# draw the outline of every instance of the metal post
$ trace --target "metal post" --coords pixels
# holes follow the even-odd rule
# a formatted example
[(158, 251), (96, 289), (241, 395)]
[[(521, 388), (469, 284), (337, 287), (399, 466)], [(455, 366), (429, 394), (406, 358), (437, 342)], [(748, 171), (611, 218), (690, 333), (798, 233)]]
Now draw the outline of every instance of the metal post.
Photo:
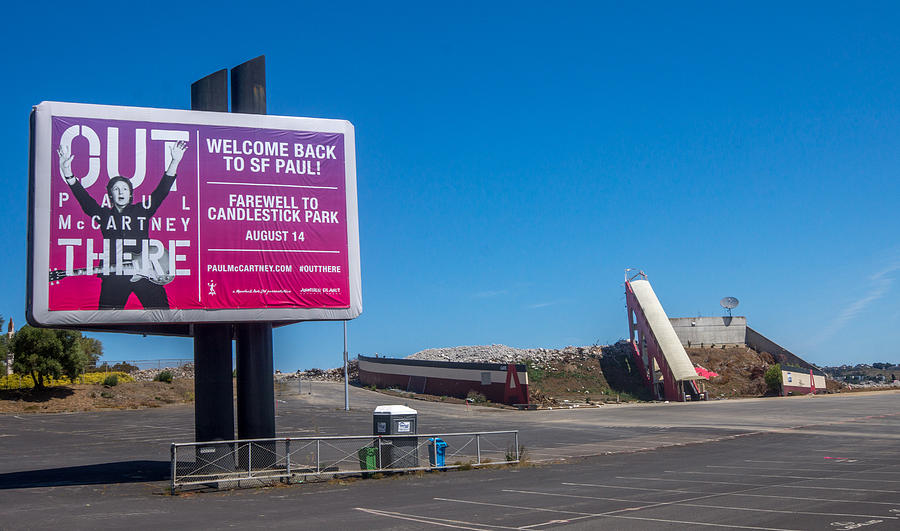
[(480, 439), (480, 434), (476, 434), (476, 438), (477, 458), (477, 464), (481, 464), (481, 460)]
[(231, 113), (266, 114), (265, 56), (259, 56), (233, 68), (231, 74), (232, 96), (231, 100), (232, 106)]
[[(275, 423), (272, 336), (272, 323), (243, 323), (236, 326), (238, 376), (238, 438), (243, 439), (266, 439), (275, 437)], [(231, 113), (266, 114), (265, 56), (260, 56), (232, 68), (231, 73)], [(264, 456), (265, 466), (271, 466), (270, 459)]]
[(515, 433), (515, 450), (516, 462), (520, 461), (519, 447), (518, 432), (517, 430)]
[(377, 448), (378, 452), (376, 457), (376, 464), (378, 469), (381, 469), (383, 465), (382, 460), (382, 438), (379, 436), (377, 439)]
[(195, 389), (195, 442), (203, 442), (234, 439), (234, 412), (232, 382), (232, 334), (231, 325), (213, 324), (194, 324)]
[(176, 468), (177, 458), (177, 451), (175, 443), (172, 443), (170, 448), (171, 470), (170, 495), (175, 493), (176, 474), (177, 466)]
[[(208, 325), (198, 324), (191, 327), (194, 338), (195, 387), (195, 441), (230, 440), (234, 439), (234, 414), (233, 403), (231, 350), (232, 331), (230, 325), (212, 324)], [(224, 69), (213, 73), (191, 84), (191, 110), (228, 112), (228, 89), (227, 70)]]
[(207, 76), (197, 81), (191, 85), (191, 110), (197, 110), (223, 112), (228, 112), (228, 100), (227, 69), (223, 69)]
[(320, 470), (320, 441), (318, 438), (316, 441), (316, 473), (318, 474)]
[(345, 402), (345, 411), (350, 411), (349, 400), (348, 373), (348, 342), (347, 323), (346, 319), (343, 323), (344, 347), (343, 355), (344, 367), (344, 380)]
[(288, 482), (290, 482), (291, 471), (291, 467), (290, 456), (291, 455), (290, 448), (290, 439), (286, 437), (285, 442), (285, 451), (286, 469), (286, 473), (288, 478)]
[(246, 323), (237, 325), (237, 418), (239, 439), (266, 439), (275, 437), (273, 362), (272, 349), (272, 323)]
[(253, 442), (248, 442), (248, 477), (252, 477), (252, 465), (253, 461), (252, 456), (252, 450)]

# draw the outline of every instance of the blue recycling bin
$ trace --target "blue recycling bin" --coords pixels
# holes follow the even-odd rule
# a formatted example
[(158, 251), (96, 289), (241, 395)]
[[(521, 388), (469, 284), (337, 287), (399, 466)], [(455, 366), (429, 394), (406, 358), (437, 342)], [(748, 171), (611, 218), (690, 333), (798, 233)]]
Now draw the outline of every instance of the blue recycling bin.
[(448, 445), (446, 442), (439, 438), (430, 438), (429, 441), (430, 445), (428, 445), (430, 466), (435, 467), (445, 467), (445, 450)]

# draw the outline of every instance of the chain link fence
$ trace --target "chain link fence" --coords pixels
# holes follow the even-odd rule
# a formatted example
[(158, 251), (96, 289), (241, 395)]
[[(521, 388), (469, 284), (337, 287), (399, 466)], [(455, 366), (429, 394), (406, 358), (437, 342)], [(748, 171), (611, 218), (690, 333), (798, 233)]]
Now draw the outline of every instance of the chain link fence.
[(180, 368), (194, 363), (192, 358), (164, 358), (160, 359), (138, 360), (116, 360), (116, 361), (102, 360), (105, 362), (99, 365), (101, 371), (103, 366), (108, 364), (110, 368), (117, 366), (125, 365), (137, 367), (138, 370), (148, 370), (153, 369), (160, 370), (168, 368)]
[(379, 436), (313, 437), (222, 441), (195, 443), (172, 443), (171, 448), (171, 492), (188, 487), (232, 488), (257, 486), (277, 481), (289, 483), (347, 475), (370, 475), (376, 473), (461, 468), (520, 463), (522, 455), (517, 431), (494, 431), (458, 433)]

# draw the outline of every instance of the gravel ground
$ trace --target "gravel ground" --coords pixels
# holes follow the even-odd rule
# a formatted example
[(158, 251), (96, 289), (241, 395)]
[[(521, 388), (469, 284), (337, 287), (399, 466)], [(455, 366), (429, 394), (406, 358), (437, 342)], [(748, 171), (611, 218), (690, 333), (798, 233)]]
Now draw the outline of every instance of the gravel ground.
[(134, 371), (129, 374), (136, 380), (134, 381), (154, 381), (158, 374), (164, 371), (169, 371), (172, 375), (174, 379), (194, 379), (194, 365), (190, 363), (179, 367), (167, 367), (159, 369), (150, 369)]

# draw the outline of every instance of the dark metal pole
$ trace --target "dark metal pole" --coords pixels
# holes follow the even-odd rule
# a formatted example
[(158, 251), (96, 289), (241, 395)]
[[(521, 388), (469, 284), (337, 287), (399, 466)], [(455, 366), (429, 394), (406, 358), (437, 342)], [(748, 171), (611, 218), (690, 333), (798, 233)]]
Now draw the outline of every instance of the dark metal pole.
[(273, 362), (272, 347), (272, 323), (247, 323), (237, 325), (237, 399), (238, 439), (246, 439), (275, 438)]
[[(195, 399), (195, 441), (200, 442), (219, 440), (232, 440), (234, 436), (234, 413), (232, 375), (232, 326), (228, 324), (196, 324), (193, 328), (194, 345)], [(227, 111), (227, 70), (223, 69), (199, 80), (191, 85), (191, 110)]]
[(231, 72), (232, 96), (232, 112), (237, 113), (260, 114), (266, 114), (266, 91), (265, 68), (265, 56), (259, 56), (233, 68)]
[[(236, 326), (236, 340), (238, 404), (237, 411), (238, 439), (271, 438), (275, 436), (275, 422), (272, 335), (272, 323), (241, 323)], [(232, 99), (232, 113), (266, 114), (265, 56), (260, 56), (231, 69)]]
[(207, 76), (195, 82), (191, 86), (191, 110), (226, 112), (228, 111), (228, 104), (227, 69), (223, 69)]
[(344, 369), (344, 383), (345, 405), (345, 410), (350, 411), (349, 401), (348, 372), (348, 338), (347, 323), (346, 319), (343, 323), (344, 347), (343, 355)]
[(195, 324), (194, 328), (195, 398), (195, 441), (200, 442), (234, 439), (234, 415), (232, 373), (232, 340), (231, 324)]

